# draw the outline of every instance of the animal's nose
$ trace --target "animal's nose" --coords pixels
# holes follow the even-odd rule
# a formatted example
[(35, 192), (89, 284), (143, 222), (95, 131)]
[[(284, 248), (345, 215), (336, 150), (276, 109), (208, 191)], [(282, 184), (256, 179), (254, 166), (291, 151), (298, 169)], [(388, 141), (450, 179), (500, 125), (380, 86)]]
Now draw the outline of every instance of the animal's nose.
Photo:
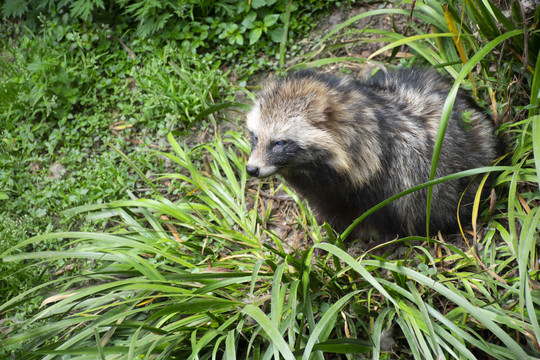
[(250, 176), (254, 177), (258, 177), (260, 171), (259, 167), (256, 167), (247, 165), (246, 167), (246, 171)]

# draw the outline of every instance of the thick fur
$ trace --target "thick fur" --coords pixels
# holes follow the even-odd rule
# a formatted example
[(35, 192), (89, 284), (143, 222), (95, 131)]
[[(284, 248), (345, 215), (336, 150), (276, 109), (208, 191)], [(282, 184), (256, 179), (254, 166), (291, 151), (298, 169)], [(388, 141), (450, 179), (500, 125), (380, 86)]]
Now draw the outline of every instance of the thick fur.
[[(451, 87), (448, 81), (434, 71), (413, 69), (385, 73), (381, 71), (365, 82), (308, 71), (301, 71), (269, 84), (261, 91), (253, 108), (247, 117), (247, 126), (252, 142), (252, 151), (246, 169), (251, 176), (262, 177), (278, 174), (308, 201), (320, 221), (327, 221), (339, 232), (343, 231), (361, 214), (384, 199), (428, 180), (434, 144), (444, 103)], [(487, 165), (496, 158), (497, 141), (493, 134), (492, 120), (466, 95), (460, 92), (456, 99), (440, 154), (436, 177)], [(356, 236), (382, 236), (425, 235), (427, 190), (412, 193), (395, 201), (368, 217), (356, 230)], [(461, 179), (434, 186), (430, 228), (434, 231), (452, 232), (456, 230), (458, 201), (472, 179)], [(461, 209), (461, 216), (469, 215), (476, 188), (466, 192)]]

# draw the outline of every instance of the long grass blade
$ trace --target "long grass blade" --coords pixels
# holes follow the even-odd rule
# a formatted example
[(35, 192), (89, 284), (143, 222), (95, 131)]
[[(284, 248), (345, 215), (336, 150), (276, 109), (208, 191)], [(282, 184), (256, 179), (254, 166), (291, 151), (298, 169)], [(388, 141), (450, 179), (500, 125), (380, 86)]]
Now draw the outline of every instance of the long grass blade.
[(269, 337), (272, 343), (280, 352), (284, 359), (289, 360), (295, 360), (295, 357), (289, 348), (286, 342), (280, 333), (277, 327), (260, 309), (253, 305), (248, 305), (241, 311), (251, 317), (261, 326)]
[(308, 359), (310, 358), (313, 348), (316, 343), (326, 340), (319, 338), (324, 331), (327, 327), (330, 322), (334, 321), (337, 314), (353, 296), (354, 296), (360, 291), (356, 291), (349, 294), (340, 299), (327, 310), (319, 322), (315, 327), (310, 335), (309, 339), (304, 350), (303, 358)]
[[(433, 180), (436, 174), (436, 170), (443, 141), (447, 126), (459, 87), (462, 81), (478, 62), (486, 56), (494, 48), (507, 39), (521, 34), (524, 32), (520, 30), (514, 30), (501, 35), (484, 46), (464, 65), (457, 77), (445, 101), (437, 134), (433, 151), (429, 181)], [(426, 236), (430, 234), (429, 230), (432, 194), (433, 192), (433, 186), (428, 187), (427, 207)]]

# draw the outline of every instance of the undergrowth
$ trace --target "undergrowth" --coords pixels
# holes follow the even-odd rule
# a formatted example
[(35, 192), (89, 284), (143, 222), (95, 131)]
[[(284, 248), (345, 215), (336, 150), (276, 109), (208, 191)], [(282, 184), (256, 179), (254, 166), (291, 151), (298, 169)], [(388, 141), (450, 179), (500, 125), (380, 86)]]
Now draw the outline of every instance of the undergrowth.
[[(130, 171), (149, 189), (144, 193), (135, 191), (140, 184), (127, 184), (125, 199), (82, 204), (66, 212), (71, 216), (83, 216), (103, 224), (104, 231), (68, 231), (44, 233), (13, 244), (0, 255), (7, 264), (21, 264), (21, 270), (78, 264), (80, 270), (48, 277), (32, 288), (12, 295), (0, 307), (0, 313), (10, 316), (4, 350), (17, 359), (87, 358), (226, 359), (322, 359), (326, 358), (419, 359), (534, 359), (540, 356), (538, 261), (539, 206), (540, 118), (538, 113), (540, 82), (539, 10), (530, 16), (519, 3), (503, 13), (488, 1), (441, 4), (428, 0), (424, 2), (406, 2), (389, 9), (376, 9), (354, 16), (324, 35), (298, 66), (332, 64), (367, 71), (364, 62), (379, 64), (407, 54), (406, 64), (426, 62), (448, 74), (456, 82), (447, 99), (441, 121), (444, 126), (459, 85), (471, 90), (480, 104), (490, 108), (508, 149), (501, 164), (447, 177), (492, 173), (496, 178), (491, 204), (477, 200), (474, 215), (462, 228), (465, 248), (451, 244), (443, 234), (430, 240), (422, 236), (398, 239), (404, 252), (379, 256), (368, 253), (355, 257), (347, 253), (340, 240), (349, 232), (333, 235), (329, 227), (322, 232), (311, 213), (285, 185), (271, 181), (255, 183), (246, 178), (244, 168), (249, 146), (242, 133), (212, 131), (212, 141), (194, 146), (171, 133), (166, 137), (172, 151), (154, 150), (147, 164), (128, 161)], [(202, 60), (189, 69), (206, 66), (198, 78), (188, 76), (184, 55), (164, 48), (162, 58), (138, 74), (145, 89), (135, 99), (150, 105), (151, 116), (177, 121), (176, 116), (209, 117), (211, 127), (219, 128), (213, 113), (231, 105), (227, 102), (214, 104), (210, 93), (224, 84), (218, 69)], [(270, 227), (280, 218), (284, 202), (293, 200), (300, 210), (288, 219), (288, 226), (308, 247), (290, 245), (290, 237)], [(404, 19), (405, 29), (385, 30), (353, 27), (361, 19), (390, 15)], [(367, 59), (351, 55), (360, 43), (386, 42)], [(163, 175), (150, 177), (142, 169), (152, 162), (171, 164)], [(30, 302), (40, 303), (40, 310), (14, 317), (16, 311)], [(34, 113), (43, 121), (42, 114), (69, 114), (69, 110), (44, 108)], [(177, 75), (185, 84), (167, 82), (166, 73)], [(169, 184), (175, 196), (165, 196), (159, 184)], [(440, 148), (445, 129), (442, 125), (435, 149)], [(62, 248), (41, 247), (62, 240)], [(434, 170), (438, 160), (435, 154), (432, 165)], [(199, 84), (212, 91), (203, 93)], [(133, 116), (145, 117), (143, 110)]]

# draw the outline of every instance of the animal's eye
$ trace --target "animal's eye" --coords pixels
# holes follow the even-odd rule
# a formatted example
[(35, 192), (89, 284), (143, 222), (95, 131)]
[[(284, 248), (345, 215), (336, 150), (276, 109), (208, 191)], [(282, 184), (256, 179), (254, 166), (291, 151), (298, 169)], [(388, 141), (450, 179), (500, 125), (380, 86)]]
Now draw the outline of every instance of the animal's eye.
[(255, 144), (257, 143), (258, 139), (258, 138), (254, 133), (250, 132), (249, 135), (252, 143)]
[(276, 141), (274, 145), (278, 147), (281, 147), (285, 145), (286, 143), (286, 141), (282, 140), (278, 140), (280, 141)]

